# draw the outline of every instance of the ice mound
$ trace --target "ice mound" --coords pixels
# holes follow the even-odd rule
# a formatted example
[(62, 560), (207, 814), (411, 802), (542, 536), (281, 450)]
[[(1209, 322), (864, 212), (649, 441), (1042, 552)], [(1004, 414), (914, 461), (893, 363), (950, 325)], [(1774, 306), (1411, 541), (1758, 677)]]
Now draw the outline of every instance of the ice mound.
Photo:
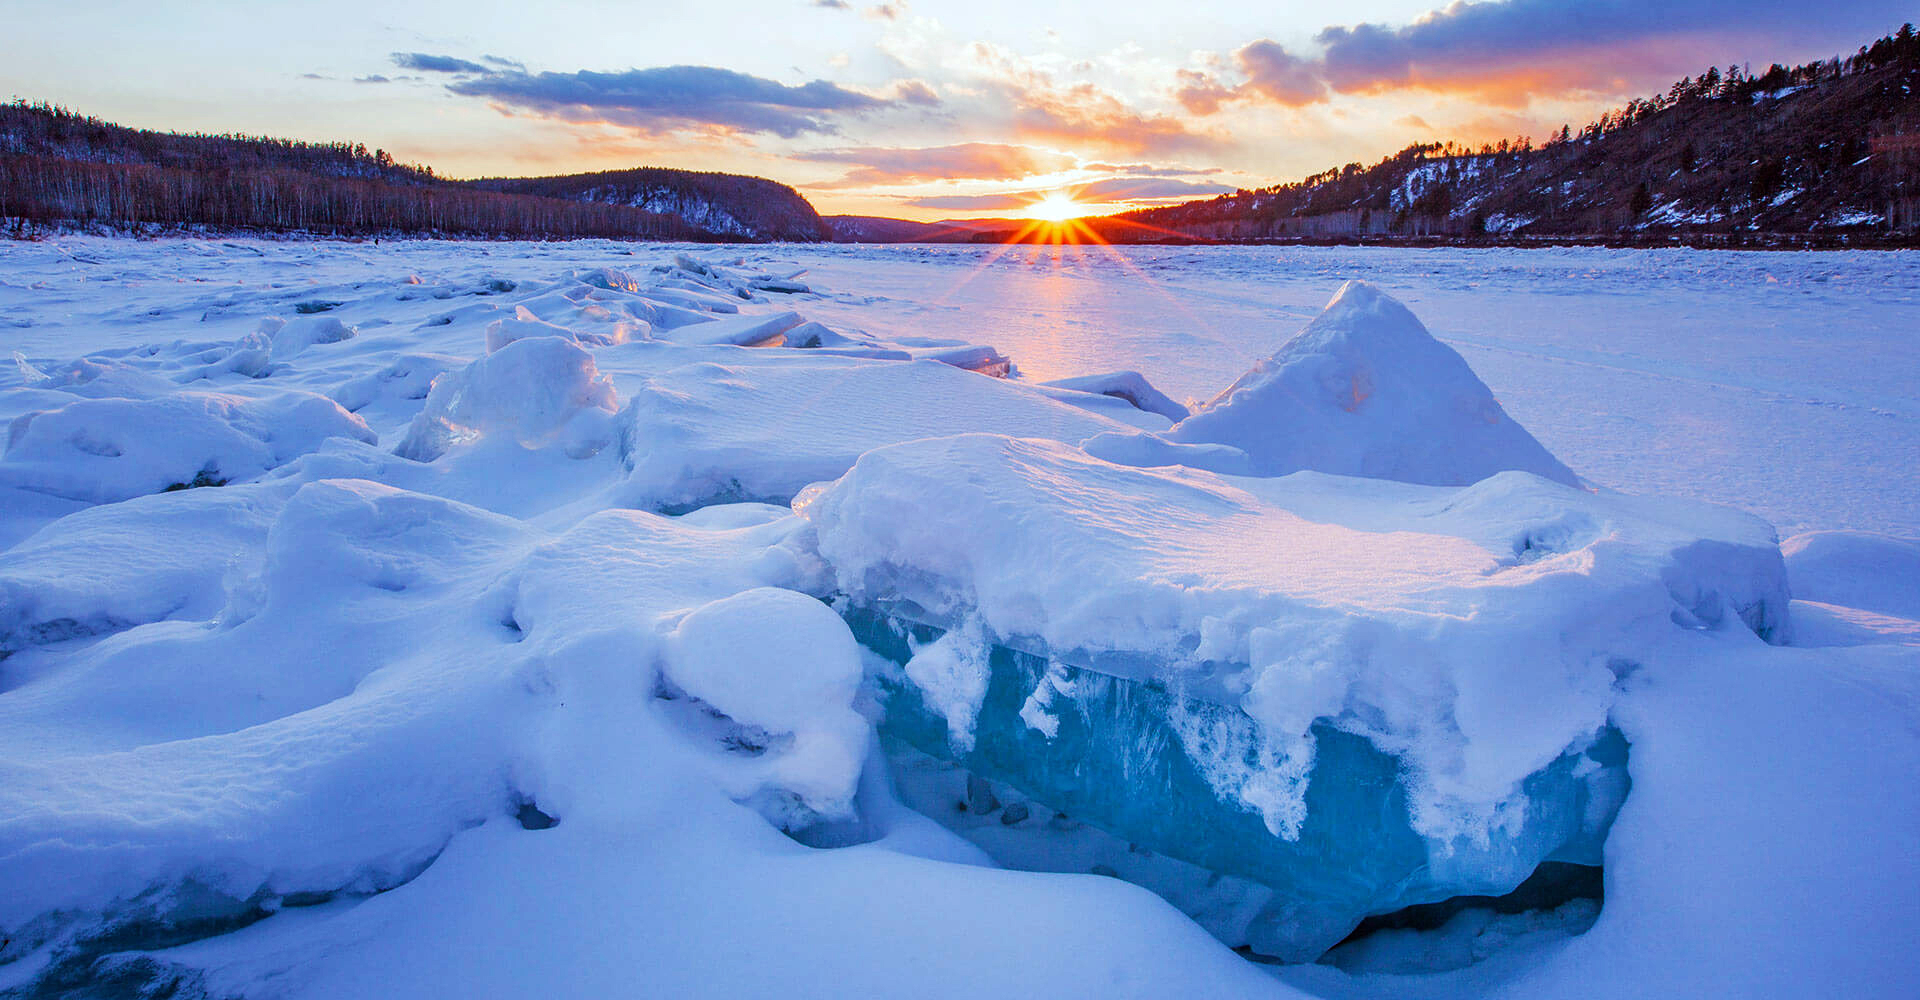
[(349, 412), (358, 412), (381, 403), (396, 404), (418, 403), (426, 399), (433, 383), (441, 374), (464, 367), (467, 359), (442, 354), (410, 353), (400, 355), (393, 361), (379, 370), (352, 378), (334, 388), (327, 394)]
[(48, 940), (192, 938), (261, 919), (287, 898), (313, 900), (389, 889), (419, 872), (457, 830), (509, 808), (500, 736), (504, 708), (527, 696), (503, 657), (498, 624), (472, 610), (480, 594), (497, 583), (497, 563), (523, 549), (519, 524), (458, 505), (360, 481), (309, 484), (290, 499), (270, 530), (257, 587), (241, 587), (216, 626), (182, 622), (143, 626), (77, 651), (30, 651), (37, 679), (0, 702), (0, 727), (22, 752), (0, 762), (0, 904), (0, 958), (14, 958)]
[(683, 618), (669, 638), (661, 669), (666, 682), (757, 734), (756, 745), (784, 742), (781, 753), (766, 756), (767, 774), (752, 776), (754, 788), (737, 787), (735, 797), (752, 802), (784, 828), (803, 828), (821, 819), (851, 818), (855, 791), (866, 751), (869, 724), (852, 706), (863, 674), (858, 648), (845, 623), (819, 600), (790, 590), (758, 587), (703, 605)]
[(1868, 532), (1829, 530), (1803, 533), (1787, 539), (1781, 545), (1796, 598), (1857, 609), (1911, 621), (1920, 621), (1920, 543)]
[(281, 487), (237, 486), (225, 489), (178, 491), (80, 510), (49, 525), (8, 550), (0, 569), (0, 657), (35, 644), (116, 631), (140, 624), (174, 618), (189, 620), (210, 618), (225, 602), (227, 578), (252, 563), (287, 492)]
[(1468, 485), (1507, 469), (1527, 472), (1572, 485), (1578, 479), (1509, 416), (1456, 351), (1434, 339), (1416, 317), (1397, 301), (1366, 282), (1348, 281), (1312, 324), (1166, 435), (1174, 442), (1227, 444), (1247, 453), (1255, 475), (1274, 476), (1305, 470), (1433, 485)]
[(336, 317), (322, 315), (298, 317), (271, 331), (271, 359), (275, 361), (290, 360), (316, 345), (337, 343), (352, 339), (357, 332)]
[(1252, 464), (1248, 454), (1230, 445), (1175, 443), (1156, 433), (1103, 433), (1087, 440), (1081, 445), (1090, 455), (1116, 464), (1147, 468), (1176, 465), (1228, 475), (1252, 475)]
[(170, 489), (248, 480), (317, 448), (326, 438), (338, 436), (373, 443), (377, 438), (362, 420), (325, 397), (290, 389), (259, 400), (218, 393), (183, 391), (148, 399), (88, 398), (51, 410), (30, 412), (13, 420), (0, 461), (0, 484), (91, 503), (109, 503)]
[(584, 456), (596, 453), (613, 438), (611, 417), (617, 406), (612, 381), (598, 372), (592, 355), (568, 339), (544, 336), (514, 341), (458, 370), (435, 377), (424, 406), (410, 425), (395, 454), (419, 461), (433, 461), (454, 446), (492, 436), (533, 448), (558, 442), (570, 455)]
[(251, 378), (260, 378), (268, 375), (272, 368), (272, 341), (265, 333), (255, 332), (241, 338), (228, 347), (207, 352), (200, 365), (174, 376), (176, 382), (184, 383), (206, 379), (214, 379), (229, 373)]
[(621, 455), (631, 472), (622, 497), (629, 504), (672, 511), (724, 500), (786, 501), (808, 484), (840, 476), (865, 452), (882, 445), (969, 430), (1030, 435), (1075, 442), (1099, 433), (1131, 430), (1127, 425), (1056, 401), (1031, 388), (978, 375), (941, 363), (876, 361), (807, 353), (740, 351), (718, 363), (699, 363), (667, 369), (645, 380), (621, 414)]
[(1688, 629), (1783, 630), (1787, 605), (1785, 574), (1770, 526), (1746, 515), (1702, 505), (1595, 495), (1524, 473), (1501, 474), (1464, 489), (1304, 473), (1266, 480), (1115, 466), (1055, 442), (967, 434), (872, 450), (842, 479), (794, 502), (812, 523), (861, 640), (899, 665), (885, 726), (898, 735), (1150, 847), (1277, 888), (1264, 947), (1287, 958), (1316, 957), (1366, 915), (1455, 895), (1505, 893), (1548, 859), (1590, 864), (1624, 785), (1624, 749), (1606, 735), (1616, 678), (1636, 671), (1660, 634)]
[(578, 338), (571, 330), (542, 320), (533, 315), (524, 305), (517, 309), (515, 318), (495, 320), (486, 328), (486, 352), (492, 353), (515, 341), (531, 337), (555, 337), (565, 340), (577, 342)]
[(1168, 397), (1135, 371), (1118, 371), (1109, 373), (1080, 376), (1046, 382), (1047, 386), (1116, 397), (1143, 411), (1162, 415), (1176, 423), (1185, 420), (1191, 415), (1188, 408)]
[(789, 311), (779, 313), (746, 315), (683, 326), (657, 334), (658, 338), (681, 344), (707, 346), (727, 345), (749, 347), (777, 345), (784, 343), (784, 334), (805, 322), (799, 313)]
[(1798, 534), (1781, 543), (1795, 597), (1793, 644), (1814, 647), (1890, 644), (1920, 646), (1920, 543), (1862, 531), (1827, 530)]
[(17, 351), (13, 353), (15, 373), (21, 386), (38, 390), (55, 390), (83, 398), (119, 398), (142, 399), (170, 393), (175, 387), (166, 380), (117, 358), (101, 356), (83, 357), (47, 370), (36, 367)]

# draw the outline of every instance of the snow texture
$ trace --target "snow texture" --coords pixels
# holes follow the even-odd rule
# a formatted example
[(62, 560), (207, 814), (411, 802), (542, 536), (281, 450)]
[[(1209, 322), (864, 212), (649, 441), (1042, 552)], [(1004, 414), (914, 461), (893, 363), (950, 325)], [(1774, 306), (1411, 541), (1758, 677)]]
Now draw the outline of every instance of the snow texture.
[[(471, 996), (1899, 996), (1914, 992), (1920, 750), (1920, 488), (1912, 310), (1920, 279), (1910, 255), (1293, 248), (689, 247), (59, 237), (11, 246), (0, 261), (0, 422), (0, 995)], [(1321, 964), (1263, 967), (1229, 949), (1272, 941), (1284, 891), (1175, 860), (876, 737), (879, 685), (911, 683), (936, 696), (935, 735), (960, 741), (1000, 710), (1031, 740), (1075, 738), (1085, 669), (1240, 714), (1292, 749), (1329, 740), (1393, 755), (1422, 830), (1469, 845), (1436, 864), (1478, 865), (1472, 835), (1509, 828), (1517, 785), (1612, 725), (1630, 746), (1631, 788), (1604, 843), (1605, 905), (1509, 915), (1363, 939)], [(1283, 831), (1315, 793), (1273, 757), (1243, 757), (1231, 789)], [(857, 645), (849, 621), (864, 602), (947, 630), (892, 664)], [(1060, 657), (1005, 706), (980, 686), (1007, 642)], [(1355, 275), (1392, 290), (1433, 327), (1358, 284), (1291, 342), (1278, 340)], [(1237, 388), (1183, 419), (1176, 399), (1207, 398), (1244, 371)], [(1795, 533), (1781, 550), (1766, 522), (1703, 501), (1749, 508)]]

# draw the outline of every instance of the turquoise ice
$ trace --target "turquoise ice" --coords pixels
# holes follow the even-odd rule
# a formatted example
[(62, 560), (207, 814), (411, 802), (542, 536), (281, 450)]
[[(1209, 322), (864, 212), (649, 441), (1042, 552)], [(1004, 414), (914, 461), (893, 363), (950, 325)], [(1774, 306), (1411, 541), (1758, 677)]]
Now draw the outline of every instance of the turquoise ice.
[[(1257, 723), (1238, 708), (1176, 693), (1162, 682), (1124, 679), (996, 644), (990, 649), (987, 691), (973, 722), (971, 748), (956, 747), (947, 718), (902, 671), (882, 671), (873, 679), (886, 708), (881, 734), (1011, 785), (1055, 809), (1149, 849), (1214, 871), (1257, 881), (1277, 891), (1255, 949), (1287, 960), (1311, 961), (1351, 932), (1363, 918), (1455, 896), (1503, 896), (1548, 861), (1599, 866), (1602, 842), (1627, 789), (1626, 742), (1610, 726), (1520, 783), (1518, 823), (1492, 831), (1485, 842), (1428, 840), (1412, 827), (1403, 761), (1323, 721), (1312, 728), (1316, 748), (1305, 794), (1306, 817), (1295, 839), (1273, 833), (1260, 813), (1218, 790), (1205, 775), (1222, 761), (1199, 761), (1181, 731), (1209, 733), (1211, 750), (1246, 768), (1269, 767)], [(943, 632), (865, 607), (845, 614), (860, 642), (899, 666)], [(1021, 711), (1041, 684), (1051, 684), (1053, 735), (1031, 726)]]

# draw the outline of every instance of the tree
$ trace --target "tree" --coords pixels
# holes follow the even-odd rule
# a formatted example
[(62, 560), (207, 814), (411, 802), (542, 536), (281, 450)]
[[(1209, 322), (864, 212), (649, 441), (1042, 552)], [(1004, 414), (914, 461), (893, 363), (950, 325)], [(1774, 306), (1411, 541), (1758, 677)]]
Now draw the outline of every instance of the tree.
[(1632, 217), (1637, 219), (1643, 216), (1651, 209), (1653, 202), (1652, 196), (1647, 182), (1642, 180), (1633, 191), (1629, 203), (1629, 210)]

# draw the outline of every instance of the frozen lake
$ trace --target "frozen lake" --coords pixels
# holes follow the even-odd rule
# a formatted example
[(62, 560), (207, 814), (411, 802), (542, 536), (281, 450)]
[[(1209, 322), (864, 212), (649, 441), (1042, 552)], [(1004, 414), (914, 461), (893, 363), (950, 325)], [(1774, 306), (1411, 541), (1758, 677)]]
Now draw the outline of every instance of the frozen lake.
[(1347, 278), (1365, 278), (1407, 303), (1437, 337), (1459, 350), (1514, 417), (1567, 464), (1592, 481), (1630, 492), (1688, 496), (1745, 508), (1773, 520), (1783, 534), (1843, 526), (1920, 538), (1920, 254), (1637, 251), (1582, 248), (1519, 250), (1228, 247), (1120, 248), (831, 247), (789, 251), (829, 284), (887, 297), (882, 301), (815, 311), (851, 324), (926, 332), (996, 344), (1031, 377), (1046, 379), (1115, 368), (1135, 368), (1175, 398), (1209, 398), (1299, 330)]
[[(1848, 527), (1920, 538), (1920, 253), (1796, 253), (1576, 248), (1529, 250), (1224, 247), (749, 246), (692, 250), (810, 268), (809, 279), (835, 293), (802, 306), (808, 317), (892, 337), (940, 337), (996, 345), (1037, 380), (1130, 367), (1176, 398), (1208, 399), (1298, 330), (1349, 277), (1370, 280), (1406, 303), (1440, 339), (1458, 349), (1516, 419), (1574, 470), (1600, 484), (1635, 493), (1688, 496), (1744, 508), (1774, 521), (1783, 536), (1815, 528)], [(65, 358), (99, 347), (212, 336), (282, 309), (281, 299), (416, 274), (426, 280), (478, 272), (541, 281), (562, 267), (606, 264), (625, 248), (600, 241), (546, 244), (114, 241), (72, 238), (8, 247), (0, 278), (0, 344), (32, 357)], [(637, 247), (650, 259), (668, 248)]]
[[(1920, 406), (1914, 254), (764, 246), (66, 238), (0, 250), (0, 656), (0, 995), (56, 993), (72, 984), (177, 996), (1216, 996), (1281, 998), (1904, 995), (1912, 992), (1920, 809), (1920, 542), (1915, 505)], [(1188, 417), (1178, 399), (1203, 401), (1267, 358), (1230, 401)]]

